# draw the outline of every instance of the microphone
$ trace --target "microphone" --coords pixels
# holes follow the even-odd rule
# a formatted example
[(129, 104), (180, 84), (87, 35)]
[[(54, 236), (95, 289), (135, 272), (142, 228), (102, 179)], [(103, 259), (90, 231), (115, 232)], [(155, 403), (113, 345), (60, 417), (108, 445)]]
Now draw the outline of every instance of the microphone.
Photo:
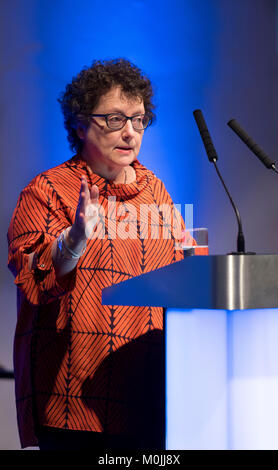
[(193, 113), (196, 122), (208, 157), (209, 161), (213, 163), (215, 167), (217, 173), (220, 179), (229, 198), (236, 215), (238, 225), (237, 248), (237, 252), (232, 254), (245, 254), (245, 241), (242, 226), (241, 218), (238, 210), (229, 192), (216, 164), (218, 157), (206, 124), (201, 110), (197, 109)]
[(266, 168), (271, 169), (278, 173), (275, 164), (268, 156), (251, 138), (240, 126), (238, 122), (234, 119), (231, 119), (227, 124), (239, 137), (248, 147), (259, 159), (263, 164)]

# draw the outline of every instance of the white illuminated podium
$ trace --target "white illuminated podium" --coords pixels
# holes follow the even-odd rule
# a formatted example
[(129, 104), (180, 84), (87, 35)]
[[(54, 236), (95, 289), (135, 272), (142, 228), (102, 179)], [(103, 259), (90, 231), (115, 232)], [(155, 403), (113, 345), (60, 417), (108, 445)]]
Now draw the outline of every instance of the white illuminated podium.
[(108, 305), (160, 306), (164, 308), (166, 359), (166, 449), (278, 449), (278, 255), (245, 255), (194, 256), (112, 286), (103, 290), (102, 303)]

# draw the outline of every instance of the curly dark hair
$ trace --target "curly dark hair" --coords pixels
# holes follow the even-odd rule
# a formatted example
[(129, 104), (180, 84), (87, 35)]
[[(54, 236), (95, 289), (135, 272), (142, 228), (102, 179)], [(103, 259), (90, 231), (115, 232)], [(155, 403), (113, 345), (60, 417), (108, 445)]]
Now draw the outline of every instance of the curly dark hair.
[(95, 60), (90, 67), (86, 67), (75, 77), (73, 77), (72, 82), (67, 85), (65, 90), (61, 95), (58, 100), (61, 105), (64, 118), (64, 124), (68, 134), (67, 138), (73, 151), (78, 153), (82, 148), (82, 142), (79, 138), (76, 131), (78, 123), (89, 126), (89, 115), (96, 107), (101, 96), (105, 94), (113, 87), (119, 85), (124, 93), (131, 97), (138, 97), (142, 99), (144, 104), (146, 114), (148, 114), (151, 123), (155, 120), (154, 105), (152, 101), (153, 93), (152, 85), (149, 79), (143, 75), (142, 71), (128, 60), (123, 58), (109, 60)]

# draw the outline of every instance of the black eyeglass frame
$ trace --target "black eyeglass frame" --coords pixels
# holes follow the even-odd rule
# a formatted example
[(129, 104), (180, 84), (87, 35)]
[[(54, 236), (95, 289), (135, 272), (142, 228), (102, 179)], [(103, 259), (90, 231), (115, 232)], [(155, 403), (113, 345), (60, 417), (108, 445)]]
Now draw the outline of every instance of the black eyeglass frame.
[[(131, 120), (132, 125), (134, 129), (135, 130), (139, 131), (144, 130), (151, 125), (152, 121), (152, 119), (147, 114), (141, 115), (143, 114), (139, 114), (132, 116), (127, 116), (121, 113), (111, 113), (107, 114), (90, 114), (89, 117), (104, 117), (106, 121), (107, 127), (112, 130), (118, 130), (122, 129), (125, 125), (127, 121), (127, 120)], [(124, 121), (122, 126), (118, 128), (114, 128), (109, 126), (108, 122), (108, 118), (111, 116), (116, 116), (121, 116), (125, 118), (125, 121)], [(135, 128), (132, 120), (139, 116), (147, 117), (149, 120), (146, 126), (141, 129)]]

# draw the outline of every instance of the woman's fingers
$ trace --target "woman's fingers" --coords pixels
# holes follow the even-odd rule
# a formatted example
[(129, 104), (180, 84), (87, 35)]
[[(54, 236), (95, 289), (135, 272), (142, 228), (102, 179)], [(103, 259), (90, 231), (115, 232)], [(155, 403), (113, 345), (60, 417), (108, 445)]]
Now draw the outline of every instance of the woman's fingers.
[(90, 198), (86, 205), (85, 213), (87, 222), (91, 223), (91, 219), (97, 217), (98, 213), (98, 204), (99, 192), (98, 188), (95, 184), (91, 189), (90, 194)]
[(90, 192), (88, 186), (87, 180), (86, 177), (82, 176), (81, 181), (81, 188), (80, 193), (85, 193), (82, 195), (85, 199), (85, 203), (86, 202), (90, 199)]
[(99, 191), (97, 186), (95, 184), (89, 191), (87, 180), (85, 176), (81, 176), (81, 183), (78, 206), (76, 211), (75, 224), (75, 231), (81, 235), (85, 234), (88, 239), (96, 223), (98, 215), (98, 205)]
[(81, 225), (84, 225), (84, 221), (86, 206), (86, 198), (87, 200), (86, 193), (86, 186), (87, 182), (85, 178), (83, 176), (81, 179), (81, 184), (80, 188), (79, 199), (75, 217), (75, 222), (78, 226), (81, 222)]
[(93, 185), (91, 189), (90, 196), (92, 205), (93, 204), (98, 204), (99, 194), (99, 190), (97, 186), (98, 185)]

